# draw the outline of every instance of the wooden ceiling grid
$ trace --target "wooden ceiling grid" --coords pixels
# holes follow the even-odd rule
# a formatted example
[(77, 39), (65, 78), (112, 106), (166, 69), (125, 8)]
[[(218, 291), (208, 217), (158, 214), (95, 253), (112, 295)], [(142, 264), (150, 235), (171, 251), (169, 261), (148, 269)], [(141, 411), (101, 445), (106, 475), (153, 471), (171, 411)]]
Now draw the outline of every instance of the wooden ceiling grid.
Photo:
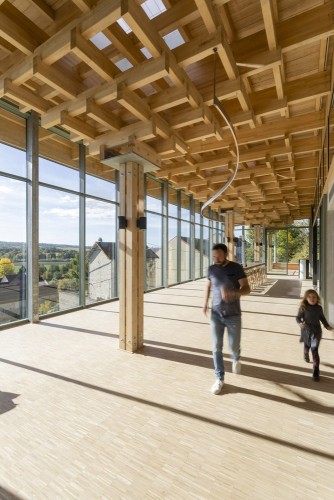
[[(0, 96), (25, 111), (34, 110), (40, 114), (42, 127), (48, 129), (56, 125), (68, 130), (73, 141), (83, 140), (87, 147), (91, 172), (107, 169), (99, 162), (106, 150), (122, 153), (126, 144), (134, 140), (152, 157), (162, 163), (156, 178), (168, 179), (173, 186), (193, 195), (197, 201), (206, 201), (230, 177), (236, 155), (232, 137), (220, 114), (213, 108), (214, 48), (217, 48), (215, 92), (234, 125), (240, 149), (240, 168), (234, 183), (212, 204), (215, 210), (236, 210), (238, 223), (275, 225), (310, 216), (333, 78), (334, 0), (253, 0), (161, 0), (166, 10), (150, 20), (141, 6), (142, 0), (0, 0)], [(170, 50), (163, 37), (178, 29), (185, 42)], [(90, 39), (101, 33), (111, 43), (100, 50)], [(128, 33), (117, 23), (122, 18), (131, 29)], [(126, 59), (131, 68), (123, 72), (119, 66)], [(148, 60), (141, 49), (148, 50), (152, 57)]]

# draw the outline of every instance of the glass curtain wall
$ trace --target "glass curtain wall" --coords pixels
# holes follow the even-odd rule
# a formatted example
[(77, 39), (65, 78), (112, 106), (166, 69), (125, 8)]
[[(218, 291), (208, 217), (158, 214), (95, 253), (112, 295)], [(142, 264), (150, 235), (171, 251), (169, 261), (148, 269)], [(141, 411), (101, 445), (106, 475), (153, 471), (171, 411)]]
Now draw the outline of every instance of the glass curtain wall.
[(168, 285), (173, 285), (180, 281), (178, 270), (179, 266), (179, 239), (180, 231), (178, 219), (178, 192), (169, 186), (168, 191), (168, 246), (167, 244), (168, 252), (168, 263), (167, 267), (168, 277)]
[(146, 212), (147, 222), (145, 250), (145, 272), (146, 279), (145, 286), (146, 290), (151, 290), (162, 286), (163, 258), (163, 254), (162, 250), (163, 246), (163, 218), (162, 214), (163, 210), (162, 193), (162, 183), (146, 176)]
[(181, 191), (181, 204), (180, 208), (181, 216), (181, 224), (180, 255), (180, 278), (181, 282), (185, 281), (190, 280), (190, 269), (191, 255), (193, 251), (193, 243), (191, 239), (190, 222), (190, 198), (185, 194)]
[(7, 324), (27, 318), (27, 228), (26, 224), (27, 218), (27, 180), (26, 157), (26, 120), (14, 115), (0, 108), (0, 205), (1, 209), (0, 230), (0, 325)]
[(118, 247), (116, 237), (116, 225), (117, 209), (116, 198), (117, 194), (116, 185), (116, 172), (112, 169), (96, 169), (96, 163), (86, 157), (85, 182), (85, 189), (86, 193), (85, 200), (85, 303), (89, 304), (114, 298), (117, 296), (117, 269)]
[(43, 315), (78, 307), (80, 303), (79, 291), (80, 285), (79, 247), (79, 215), (80, 193), (79, 158), (79, 147), (60, 136), (56, 136), (40, 128), (39, 133), (39, 280), (39, 314)]

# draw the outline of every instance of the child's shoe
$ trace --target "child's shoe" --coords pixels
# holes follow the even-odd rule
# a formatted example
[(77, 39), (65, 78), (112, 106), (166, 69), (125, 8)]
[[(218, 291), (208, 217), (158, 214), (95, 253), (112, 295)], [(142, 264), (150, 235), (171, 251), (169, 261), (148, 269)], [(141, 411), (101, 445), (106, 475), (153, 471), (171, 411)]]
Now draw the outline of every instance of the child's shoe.
[(313, 372), (312, 379), (313, 377), (313, 380), (318, 382), (320, 378), (319, 373), (319, 369), (315, 369)]
[(308, 353), (304, 353), (304, 358), (305, 362), (309, 363), (310, 362), (310, 358)]

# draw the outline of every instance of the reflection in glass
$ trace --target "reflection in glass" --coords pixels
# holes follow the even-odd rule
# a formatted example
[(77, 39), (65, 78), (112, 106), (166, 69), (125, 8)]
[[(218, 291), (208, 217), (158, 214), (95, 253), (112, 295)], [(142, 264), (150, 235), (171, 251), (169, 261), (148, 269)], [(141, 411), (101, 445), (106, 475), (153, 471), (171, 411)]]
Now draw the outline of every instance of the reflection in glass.
[(206, 275), (209, 264), (210, 266), (211, 260), (211, 256), (210, 258), (211, 251), (210, 246), (209, 231), (209, 227), (207, 226), (203, 226), (203, 271), (204, 275)]
[(162, 286), (162, 218), (160, 215), (156, 214), (147, 213), (146, 249), (145, 257), (146, 263), (146, 289), (153, 289)]
[(155, 212), (162, 213), (162, 183), (153, 179), (146, 175), (146, 210)]
[(178, 216), (177, 203), (177, 191), (174, 189), (170, 187), (168, 189), (168, 213), (169, 217), (176, 217)]
[(0, 209), (1, 213), (0, 228), (0, 324), (4, 324), (23, 319), (27, 317), (27, 281), (26, 228), (26, 183), (0, 176)]
[(181, 222), (181, 267), (181, 282), (185, 281), (190, 279), (190, 262), (191, 250), (190, 227), (190, 223), (182, 221)]
[(50, 188), (40, 187), (40, 194), (39, 233), (40, 237), (39, 252), (40, 284), (39, 293), (39, 311), (41, 315), (79, 306), (79, 197), (75, 195)]
[(168, 245), (168, 285), (171, 285), (177, 283), (178, 279), (177, 271), (178, 257), (177, 232), (177, 219), (168, 218), (168, 234), (169, 238)]
[(114, 204), (86, 197), (86, 248), (85, 261), (86, 303), (88, 304), (103, 300), (113, 299), (116, 295), (117, 263), (116, 232), (116, 207)]
[(195, 275), (195, 279), (197, 279), (201, 277), (201, 252), (202, 248), (201, 241), (201, 229), (200, 225), (196, 224), (195, 225), (195, 249), (194, 247), (195, 255), (194, 261), (195, 269), (194, 268)]

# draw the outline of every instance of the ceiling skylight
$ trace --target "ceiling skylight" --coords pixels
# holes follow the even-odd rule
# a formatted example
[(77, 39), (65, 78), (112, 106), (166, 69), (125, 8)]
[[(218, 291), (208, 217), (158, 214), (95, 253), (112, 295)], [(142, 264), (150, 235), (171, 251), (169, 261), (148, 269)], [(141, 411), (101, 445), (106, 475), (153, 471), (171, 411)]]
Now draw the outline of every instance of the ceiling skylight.
[(133, 66), (131, 63), (127, 58), (124, 58), (114, 64), (123, 72), (133, 67)]
[(176, 29), (163, 37), (164, 40), (168, 46), (171, 50), (185, 43), (185, 41), (180, 33), (178, 29)]
[(143, 47), (140, 49), (141, 51), (147, 59), (148, 59), (152, 58), (152, 54), (150, 52), (146, 47)]
[(132, 32), (132, 30), (125, 21), (121, 18), (117, 21), (117, 22), (125, 32), (126, 34), (130, 34), (128, 33)]
[(152, 19), (160, 14), (165, 11), (166, 11), (166, 8), (162, 1), (163, 0), (147, 0), (141, 4), (141, 6), (149, 18), (150, 19)]
[(90, 40), (95, 46), (101, 50), (110, 45), (111, 45), (111, 41), (101, 32), (93, 36)]

